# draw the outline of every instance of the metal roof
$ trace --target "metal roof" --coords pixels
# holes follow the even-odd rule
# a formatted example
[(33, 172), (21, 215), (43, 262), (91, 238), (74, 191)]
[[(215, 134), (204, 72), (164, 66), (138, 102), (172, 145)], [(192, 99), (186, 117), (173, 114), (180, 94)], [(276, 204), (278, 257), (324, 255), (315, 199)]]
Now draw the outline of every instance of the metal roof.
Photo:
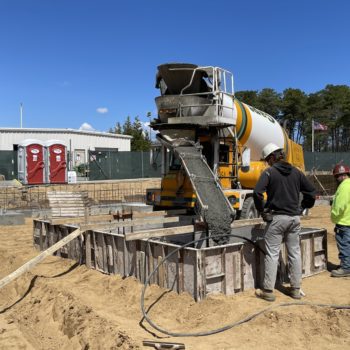
[(28, 132), (35, 133), (57, 133), (68, 134), (66, 133), (73, 134), (85, 135), (94, 136), (100, 136), (114, 138), (119, 138), (132, 139), (132, 136), (120, 134), (114, 134), (106, 132), (92, 131), (81, 130), (66, 128), (68, 129), (52, 128), (14, 128), (7, 127), (3, 128), (0, 128), (0, 133), (5, 132), (9, 132), (24, 133)]

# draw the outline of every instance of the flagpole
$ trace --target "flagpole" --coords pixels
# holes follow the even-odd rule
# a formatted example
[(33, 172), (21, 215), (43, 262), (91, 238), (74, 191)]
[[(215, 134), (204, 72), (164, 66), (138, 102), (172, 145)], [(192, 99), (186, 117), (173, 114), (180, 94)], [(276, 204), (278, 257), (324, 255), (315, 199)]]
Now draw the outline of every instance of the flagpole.
[(314, 121), (312, 118), (312, 153), (314, 153)]
[(23, 120), (23, 103), (20, 103), (20, 128), (24, 127), (23, 126), (22, 122)]

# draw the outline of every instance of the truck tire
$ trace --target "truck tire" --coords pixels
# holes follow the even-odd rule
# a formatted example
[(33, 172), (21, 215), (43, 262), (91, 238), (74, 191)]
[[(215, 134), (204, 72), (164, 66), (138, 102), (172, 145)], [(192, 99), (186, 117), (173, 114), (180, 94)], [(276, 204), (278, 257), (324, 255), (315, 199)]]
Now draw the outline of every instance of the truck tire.
[(240, 219), (250, 219), (257, 218), (258, 216), (258, 214), (254, 204), (254, 201), (252, 197), (247, 197), (249, 198), (246, 198), (243, 204), (240, 216)]

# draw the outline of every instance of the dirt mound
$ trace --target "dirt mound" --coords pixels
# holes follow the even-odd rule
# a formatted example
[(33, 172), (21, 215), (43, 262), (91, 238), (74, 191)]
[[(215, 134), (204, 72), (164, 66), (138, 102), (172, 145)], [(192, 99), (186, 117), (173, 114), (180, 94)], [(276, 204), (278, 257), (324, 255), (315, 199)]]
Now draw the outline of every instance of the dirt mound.
[(84, 304), (72, 293), (68, 290), (58, 288), (52, 285), (43, 279), (39, 280), (35, 280), (30, 296), (16, 307), (16, 313), (11, 317), (24, 332), (26, 336), (33, 338), (37, 348), (67, 348), (96, 349), (100, 348), (113, 349), (133, 349), (137, 348), (136, 344), (130, 338), (122, 329), (121, 325), (103, 317), (93, 310), (93, 308)]
[[(283, 348), (304, 349), (344, 349), (350, 347), (350, 310), (340, 310), (310, 306), (292, 306), (276, 308), (266, 312), (251, 321), (222, 333), (204, 337), (169, 337), (154, 330), (147, 322), (141, 322), (140, 299), (142, 285), (133, 278), (105, 275), (78, 265), (73, 261), (50, 257), (35, 268), (0, 290), (0, 349), (143, 349), (142, 340), (153, 339), (186, 343), (186, 349), (279, 349)], [(187, 294), (178, 295), (156, 286), (151, 286), (146, 293), (145, 303), (153, 322), (170, 331), (182, 333), (204, 331), (220, 327), (234, 322), (267, 307), (272, 304), (256, 298), (253, 290), (228, 297), (221, 295), (212, 296), (198, 304)], [(1, 251), (0, 279), (37, 254), (32, 245), (32, 224), (28, 219), (25, 226), (0, 227)], [(303, 289), (306, 294), (304, 301), (328, 304), (350, 304), (350, 278), (331, 279), (328, 272), (320, 274), (303, 280)], [(303, 222), (304, 226), (328, 228), (328, 239), (330, 267), (338, 264), (337, 254), (328, 207), (317, 207), (312, 210), (311, 217)], [(294, 301), (278, 291), (276, 304)]]

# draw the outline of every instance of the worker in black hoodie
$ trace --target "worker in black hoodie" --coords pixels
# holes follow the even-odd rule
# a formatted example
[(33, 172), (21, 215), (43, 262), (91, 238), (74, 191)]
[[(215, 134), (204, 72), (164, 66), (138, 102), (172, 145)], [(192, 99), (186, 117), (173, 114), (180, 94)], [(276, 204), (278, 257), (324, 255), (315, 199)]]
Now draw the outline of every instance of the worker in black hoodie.
[[(253, 195), (256, 208), (265, 222), (267, 222), (265, 237), (265, 246), (266, 250), (265, 261), (265, 272), (263, 286), (263, 290), (256, 290), (256, 295), (261, 298), (268, 301), (275, 301), (275, 296), (273, 290), (275, 286), (279, 256), (282, 241), (285, 241), (288, 254), (288, 261), (290, 276), (290, 283), (291, 287), (289, 293), (292, 298), (297, 299), (301, 298), (300, 292), (302, 272), (300, 246), (299, 240), (300, 228), (300, 216), (305, 209), (313, 207), (315, 200), (315, 189), (302, 172), (284, 160), (285, 156), (283, 149), (272, 143), (264, 147), (262, 154), (263, 159), (270, 165), (261, 175), (255, 187)], [(264, 195), (265, 191), (267, 195), (267, 202), (264, 201)], [(304, 196), (300, 204), (300, 193)]]

